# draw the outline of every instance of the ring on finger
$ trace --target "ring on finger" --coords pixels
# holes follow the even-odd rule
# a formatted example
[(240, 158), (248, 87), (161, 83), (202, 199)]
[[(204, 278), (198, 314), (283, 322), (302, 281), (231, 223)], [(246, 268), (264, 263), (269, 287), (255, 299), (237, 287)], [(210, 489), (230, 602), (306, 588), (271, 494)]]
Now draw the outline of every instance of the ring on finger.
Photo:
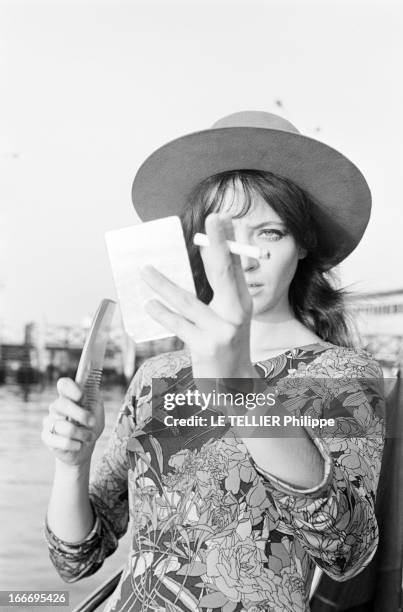
[(52, 424), (50, 428), (50, 433), (53, 434), (57, 433), (56, 430), (56, 424), (58, 420), (69, 420), (68, 417), (64, 417), (59, 419), (57, 418), (55, 419)]

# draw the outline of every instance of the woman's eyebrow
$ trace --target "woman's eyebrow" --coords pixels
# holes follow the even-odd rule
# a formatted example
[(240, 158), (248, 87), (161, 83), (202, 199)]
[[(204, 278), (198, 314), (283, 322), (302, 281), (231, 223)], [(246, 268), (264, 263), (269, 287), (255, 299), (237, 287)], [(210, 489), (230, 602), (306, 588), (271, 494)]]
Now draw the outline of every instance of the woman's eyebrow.
[(265, 226), (275, 225), (279, 226), (277, 225), (285, 226), (285, 223), (281, 221), (265, 221), (254, 225), (248, 225), (249, 229), (255, 230)]

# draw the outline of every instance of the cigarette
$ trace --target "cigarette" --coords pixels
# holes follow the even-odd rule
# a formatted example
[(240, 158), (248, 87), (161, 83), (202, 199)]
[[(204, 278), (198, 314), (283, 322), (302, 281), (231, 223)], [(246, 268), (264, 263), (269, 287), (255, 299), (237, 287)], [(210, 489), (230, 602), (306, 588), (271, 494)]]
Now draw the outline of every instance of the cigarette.
[[(260, 248), (256, 246), (245, 244), (230, 240), (227, 240), (226, 242), (231, 253), (239, 255), (243, 255), (257, 259), (268, 258), (268, 253)], [(193, 243), (197, 246), (201, 246), (206, 247), (210, 246), (210, 242), (207, 235), (202, 233), (195, 233), (193, 240)]]

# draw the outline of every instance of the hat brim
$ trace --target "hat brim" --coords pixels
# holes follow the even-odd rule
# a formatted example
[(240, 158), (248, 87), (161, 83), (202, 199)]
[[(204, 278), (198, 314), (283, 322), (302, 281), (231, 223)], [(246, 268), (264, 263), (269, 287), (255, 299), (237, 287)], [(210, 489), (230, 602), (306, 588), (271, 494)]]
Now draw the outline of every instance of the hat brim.
[(320, 241), (325, 254), (334, 266), (339, 263), (353, 251), (361, 239), (369, 220), (371, 208), (371, 194), (366, 181), (359, 169), (341, 153), (321, 142), (303, 135), (274, 129), (250, 127), (229, 127), (207, 130), (186, 135), (164, 145), (147, 158), (138, 171), (133, 182), (132, 197), (135, 208), (141, 219), (146, 221), (166, 216), (179, 214), (188, 201), (189, 195), (198, 183), (212, 175), (231, 170), (253, 170), (268, 171), (293, 181), (311, 196), (315, 209), (313, 213), (321, 231)]

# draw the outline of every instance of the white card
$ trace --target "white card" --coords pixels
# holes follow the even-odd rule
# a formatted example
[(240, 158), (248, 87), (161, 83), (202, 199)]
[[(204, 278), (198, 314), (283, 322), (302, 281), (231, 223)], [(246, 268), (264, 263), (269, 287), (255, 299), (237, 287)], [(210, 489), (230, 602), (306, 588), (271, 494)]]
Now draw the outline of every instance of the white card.
[[(141, 279), (140, 270), (144, 265), (152, 265), (180, 287), (196, 294), (194, 283), (181, 223), (177, 215), (143, 223), (117, 230), (106, 232), (105, 237), (114, 279), (126, 331), (136, 343), (144, 341), (160, 339), (174, 335), (149, 316), (145, 310), (144, 305), (148, 299), (157, 297), (160, 301), (165, 302)], [(172, 305), (166, 304), (172, 309)]]

